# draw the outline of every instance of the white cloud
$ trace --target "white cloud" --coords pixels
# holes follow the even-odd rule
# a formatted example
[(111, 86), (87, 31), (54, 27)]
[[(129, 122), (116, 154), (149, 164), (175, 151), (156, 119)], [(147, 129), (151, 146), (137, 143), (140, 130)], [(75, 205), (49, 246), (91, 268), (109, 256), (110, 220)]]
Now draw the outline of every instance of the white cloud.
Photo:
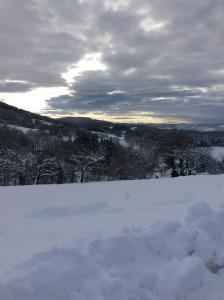
[(144, 19), (143, 19), (140, 24), (140, 27), (143, 31), (148, 32), (154, 32), (152, 31), (158, 32), (165, 28), (166, 24), (166, 22), (164, 21), (157, 21), (149, 17), (148, 17)]
[(62, 78), (64, 78), (69, 85), (75, 82), (75, 78), (81, 75), (83, 72), (88, 71), (106, 70), (106, 66), (102, 61), (102, 54), (97, 52), (98, 53), (91, 53), (87, 54), (79, 61), (70, 67), (69, 67), (67, 72), (62, 73)]

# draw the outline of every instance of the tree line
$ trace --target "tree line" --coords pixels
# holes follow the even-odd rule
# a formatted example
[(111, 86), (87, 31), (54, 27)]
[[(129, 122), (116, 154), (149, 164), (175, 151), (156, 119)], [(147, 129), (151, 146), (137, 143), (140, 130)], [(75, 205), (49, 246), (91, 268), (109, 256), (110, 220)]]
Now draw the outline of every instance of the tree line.
[(127, 142), (125, 146), (121, 145), (118, 140), (110, 138), (100, 138), (97, 135), (85, 130), (76, 132), (74, 139), (64, 139), (63, 136), (53, 135), (43, 130), (30, 130), (26, 134), (19, 130), (5, 126), (0, 127), (0, 185), (4, 186), (9, 185), (56, 184), (79, 182), (136, 179), (141, 179), (165, 176), (186, 176), (204, 172), (212, 174), (224, 173), (224, 161), (218, 161), (212, 158), (207, 148), (199, 147), (193, 136), (187, 132), (174, 130), (154, 132), (155, 131), (139, 132), (128, 132), (125, 137)]

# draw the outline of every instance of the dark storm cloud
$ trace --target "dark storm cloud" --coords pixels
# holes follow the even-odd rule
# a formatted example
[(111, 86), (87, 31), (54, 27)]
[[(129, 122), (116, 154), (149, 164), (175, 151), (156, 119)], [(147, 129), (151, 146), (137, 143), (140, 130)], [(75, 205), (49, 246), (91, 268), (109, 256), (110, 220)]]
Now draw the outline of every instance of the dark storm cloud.
[(222, 122), (224, 114), (224, 101), (223, 97), (224, 89), (224, 37), (223, 33), (224, 23), (224, 2), (220, 0), (141, 0), (137, 1), (101, 0), (32, 0), (28, 1), (2, 0), (0, 4), (0, 70), (0, 80), (25, 81), (27, 85), (12, 84), (7, 87), (0, 84), (0, 88), (17, 91), (30, 88), (44, 86), (48, 87), (66, 85), (65, 80), (60, 76), (67, 68), (83, 58), (86, 53), (97, 52), (102, 53), (102, 61), (107, 69), (100, 71), (86, 71), (80, 74), (70, 88), (70, 94), (48, 100), (49, 111), (64, 114), (75, 112), (101, 112), (105, 114), (116, 116), (126, 116), (130, 113), (139, 113), (160, 118), (177, 119), (198, 123), (211, 122)]

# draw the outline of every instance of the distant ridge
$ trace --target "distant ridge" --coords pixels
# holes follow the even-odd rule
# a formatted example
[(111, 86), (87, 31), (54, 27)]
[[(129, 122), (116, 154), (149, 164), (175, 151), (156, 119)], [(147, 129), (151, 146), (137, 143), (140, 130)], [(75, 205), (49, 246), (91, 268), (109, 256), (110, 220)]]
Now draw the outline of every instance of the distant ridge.
[(134, 124), (122, 123), (114, 123), (109, 121), (101, 120), (94, 119), (86, 117), (64, 117), (56, 119), (30, 112), (5, 103), (5, 102), (0, 101), (0, 124), (10, 124), (14, 125), (27, 127), (32, 128), (39, 128), (45, 125), (65, 126), (74, 127), (82, 129), (93, 130), (102, 132), (111, 130), (120, 131), (135, 128), (147, 128), (151, 127), (161, 129), (166, 129), (188, 130), (201, 132), (205, 132), (224, 131), (224, 122), (221, 124), (149, 124), (142, 124), (138, 123)]

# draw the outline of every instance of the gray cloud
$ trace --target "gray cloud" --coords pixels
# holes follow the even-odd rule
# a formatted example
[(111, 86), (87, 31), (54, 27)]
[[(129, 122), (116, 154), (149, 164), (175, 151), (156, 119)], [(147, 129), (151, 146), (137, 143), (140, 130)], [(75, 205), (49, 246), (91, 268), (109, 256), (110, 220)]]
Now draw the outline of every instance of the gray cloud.
[(0, 81), (0, 93), (6, 93), (21, 92), (25, 92), (33, 89), (33, 85), (27, 82), (13, 81)]
[[(86, 71), (79, 75), (70, 87), (70, 94), (48, 100), (48, 112), (60, 114), (99, 112), (117, 117), (121, 115), (125, 117), (132, 113), (143, 114), (160, 118), (183, 120), (196, 123), (217, 123), (223, 121), (224, 111), (224, 55), (223, 51), (224, 43), (223, 29), (224, 25), (224, 2), (220, 0), (171, 0), (141, 0), (137, 1), (87, 0), (32, 0), (28, 2), (24, 0), (2, 0), (0, 6), (0, 69), (0, 83), (7, 79), (13, 81), (25, 81), (27, 84), (0, 84), (0, 91), (23, 91), (42, 86), (49, 87), (67, 85), (61, 75), (67, 68), (83, 58), (85, 54), (93, 52), (100, 52), (106, 69), (101, 71)], [(116, 93), (112, 91), (121, 91)]]
[(52, 21), (53, 16), (47, 6), (42, 6), (46, 1), (37, 1), (33, 0), (27, 1), (23, 0), (19, 1), (13, 0), (2, 0), (0, 6), (0, 67), (1, 71), (0, 76), (0, 80), (21, 80), (29, 82), (35, 87), (45, 86), (47, 87), (65, 85), (64, 81), (61, 77), (61, 73), (72, 63), (81, 57), (83, 50), (82, 42), (68, 33), (53, 26)]

